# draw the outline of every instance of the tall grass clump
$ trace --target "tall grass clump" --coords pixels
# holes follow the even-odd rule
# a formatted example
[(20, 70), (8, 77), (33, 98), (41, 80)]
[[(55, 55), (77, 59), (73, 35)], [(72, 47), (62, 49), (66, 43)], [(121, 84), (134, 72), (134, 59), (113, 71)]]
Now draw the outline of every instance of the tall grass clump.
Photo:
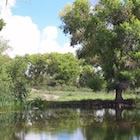
[(0, 85), (0, 111), (5, 111), (19, 109), (23, 107), (25, 102), (24, 101), (26, 100), (22, 100), (22, 102), (18, 97), (17, 99), (17, 94), (18, 94), (20, 93), (15, 93), (12, 87), (8, 87), (7, 85), (7, 87), (3, 85)]
[(6, 61), (4, 65), (2, 61), (0, 61), (3, 64), (0, 67), (0, 110), (3, 110), (12, 109), (16, 107), (18, 106), (16, 105), (23, 105), (24, 102), (23, 102), (26, 98), (28, 94), (28, 90), (27, 83), (25, 79), (25, 75), (26, 67), (25, 63), (23, 59), (19, 57), (16, 57), (14, 60), (9, 58), (7, 62)]
[(15, 100), (13, 92), (9, 89), (11, 88), (7, 88), (6, 86), (2, 85), (0, 85), (0, 110), (6, 110), (14, 108), (15, 104), (15, 101), (14, 98)]

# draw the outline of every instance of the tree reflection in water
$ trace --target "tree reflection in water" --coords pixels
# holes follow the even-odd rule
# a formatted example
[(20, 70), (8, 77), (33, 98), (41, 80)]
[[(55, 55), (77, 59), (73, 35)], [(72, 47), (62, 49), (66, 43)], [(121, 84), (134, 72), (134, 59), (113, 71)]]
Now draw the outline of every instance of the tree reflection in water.
[(136, 110), (124, 110), (104, 109), (96, 110), (64, 109), (48, 109), (47, 111), (43, 111), (37, 110), (17, 112), (10, 113), (4, 114), (0, 114), (0, 139), (7, 140), (27, 140), (31, 139), (34, 140), (45, 140), (49, 138), (52, 140), (62, 140), (67, 139), (74, 140), (78, 139), (83, 140), (110, 140), (108, 139), (115, 140), (125, 140), (129, 139), (136, 140), (140, 139), (140, 111), (135, 109)]

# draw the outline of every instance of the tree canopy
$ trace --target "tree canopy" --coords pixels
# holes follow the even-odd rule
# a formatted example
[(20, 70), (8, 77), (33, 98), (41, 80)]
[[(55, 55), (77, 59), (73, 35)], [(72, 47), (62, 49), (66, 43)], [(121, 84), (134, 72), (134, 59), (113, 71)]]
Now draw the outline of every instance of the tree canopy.
[(73, 4), (65, 6), (63, 10), (60, 13), (60, 17), (63, 23), (61, 27), (64, 33), (70, 35), (71, 39), (71, 45), (74, 46), (80, 43), (81, 47), (77, 52), (77, 55), (81, 58), (95, 58), (98, 60), (97, 63), (102, 69), (104, 74), (105, 79), (108, 81), (108, 87), (113, 85), (113, 86), (117, 91), (118, 96), (115, 98), (122, 99), (121, 94), (123, 89), (125, 89), (131, 85), (134, 87), (139, 87), (140, 83), (139, 78), (140, 80), (140, 1), (136, 0), (113, 0), (115, 1), (109, 0), (100, 0), (98, 4), (94, 8), (88, 0), (76, 0)]

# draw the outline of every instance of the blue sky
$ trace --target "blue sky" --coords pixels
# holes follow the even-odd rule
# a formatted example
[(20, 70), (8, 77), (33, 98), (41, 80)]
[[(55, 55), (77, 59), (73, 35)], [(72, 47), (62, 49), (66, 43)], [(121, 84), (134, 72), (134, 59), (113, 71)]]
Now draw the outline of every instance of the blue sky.
[[(59, 17), (59, 13), (64, 7), (66, 5), (70, 3), (74, 2), (74, 0), (23, 0), (8, 0), (8, 5), (5, 9), (5, 3), (3, 4), (4, 1), (0, 1), (1, 15), (1, 16), (7, 24), (0, 34), (2, 36), (7, 40), (9, 40), (9, 44), (13, 50), (10, 52), (8, 52), (11, 57), (13, 57), (16, 55), (23, 55), (29, 53), (29, 54), (38, 53), (43, 53), (58, 52), (63, 53), (70, 52), (75, 53), (75, 49), (71, 47), (70, 46), (70, 41), (69, 37), (64, 35), (62, 31), (59, 27), (62, 23)], [(96, 5), (94, 4), (99, 0), (91, 0), (92, 5)]]
[(40, 0), (25, 0), (27, 1), (21, 0), (17, 0), (16, 3), (16, 7), (14, 8), (12, 8), (12, 12), (15, 14), (23, 16), (30, 16), (34, 22), (38, 25), (39, 29), (42, 30), (46, 25), (51, 26), (59, 26), (61, 22), (60, 21), (59, 17), (59, 13), (63, 8), (66, 4), (71, 3), (75, 0), (72, 0)]
[[(12, 9), (13, 14), (24, 16), (30, 16), (34, 22), (38, 25), (39, 29), (42, 30), (46, 25), (51, 26), (58, 26), (62, 23), (61, 22), (59, 18), (59, 13), (64, 7), (66, 5), (75, 1), (73, 0), (39, 0), (17, 0), (16, 2), (16, 6), (13, 8)], [(91, 0), (91, 2), (93, 5), (99, 0)]]
[(16, 15), (24, 16), (28, 16), (31, 17), (32, 21), (37, 25), (40, 31), (41, 31), (47, 26), (54, 26), (58, 27), (58, 33), (59, 35), (57, 39), (58, 43), (62, 44), (68, 42), (66, 41), (70, 41), (68, 39), (59, 28), (59, 27), (61, 24), (62, 23), (59, 17), (59, 13), (63, 8), (65, 5), (71, 3), (75, 1), (73, 0), (39, 0), (25, 0), (27, 1), (22, 0), (18, 0), (16, 1), (16, 5), (13, 9), (12, 7), (12, 13)]

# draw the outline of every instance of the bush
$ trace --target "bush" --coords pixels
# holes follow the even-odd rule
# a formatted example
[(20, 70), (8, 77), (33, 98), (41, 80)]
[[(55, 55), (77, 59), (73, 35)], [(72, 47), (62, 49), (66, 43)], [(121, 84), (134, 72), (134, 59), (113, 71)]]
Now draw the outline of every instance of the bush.
[(105, 89), (106, 85), (106, 83), (104, 79), (101, 75), (97, 74), (95, 74), (92, 78), (88, 83), (89, 84), (87, 84), (89, 88), (93, 89), (93, 91), (100, 91), (104, 89)]
[(7, 67), (7, 71), (8, 75), (11, 79), (11, 83), (10, 85), (11, 89), (14, 94), (15, 98), (15, 100), (22, 102), (24, 100), (25, 100), (28, 95), (29, 91), (28, 93), (28, 85), (26, 71), (27, 71), (27, 67), (28, 67), (26, 62), (24, 58), (22, 57), (17, 57), (13, 59)]
[(83, 67), (82, 65), (81, 72), (79, 78), (79, 86), (82, 87), (87, 87), (87, 85), (88, 81), (92, 78), (94, 73), (93, 68), (91, 65), (84, 65)]

